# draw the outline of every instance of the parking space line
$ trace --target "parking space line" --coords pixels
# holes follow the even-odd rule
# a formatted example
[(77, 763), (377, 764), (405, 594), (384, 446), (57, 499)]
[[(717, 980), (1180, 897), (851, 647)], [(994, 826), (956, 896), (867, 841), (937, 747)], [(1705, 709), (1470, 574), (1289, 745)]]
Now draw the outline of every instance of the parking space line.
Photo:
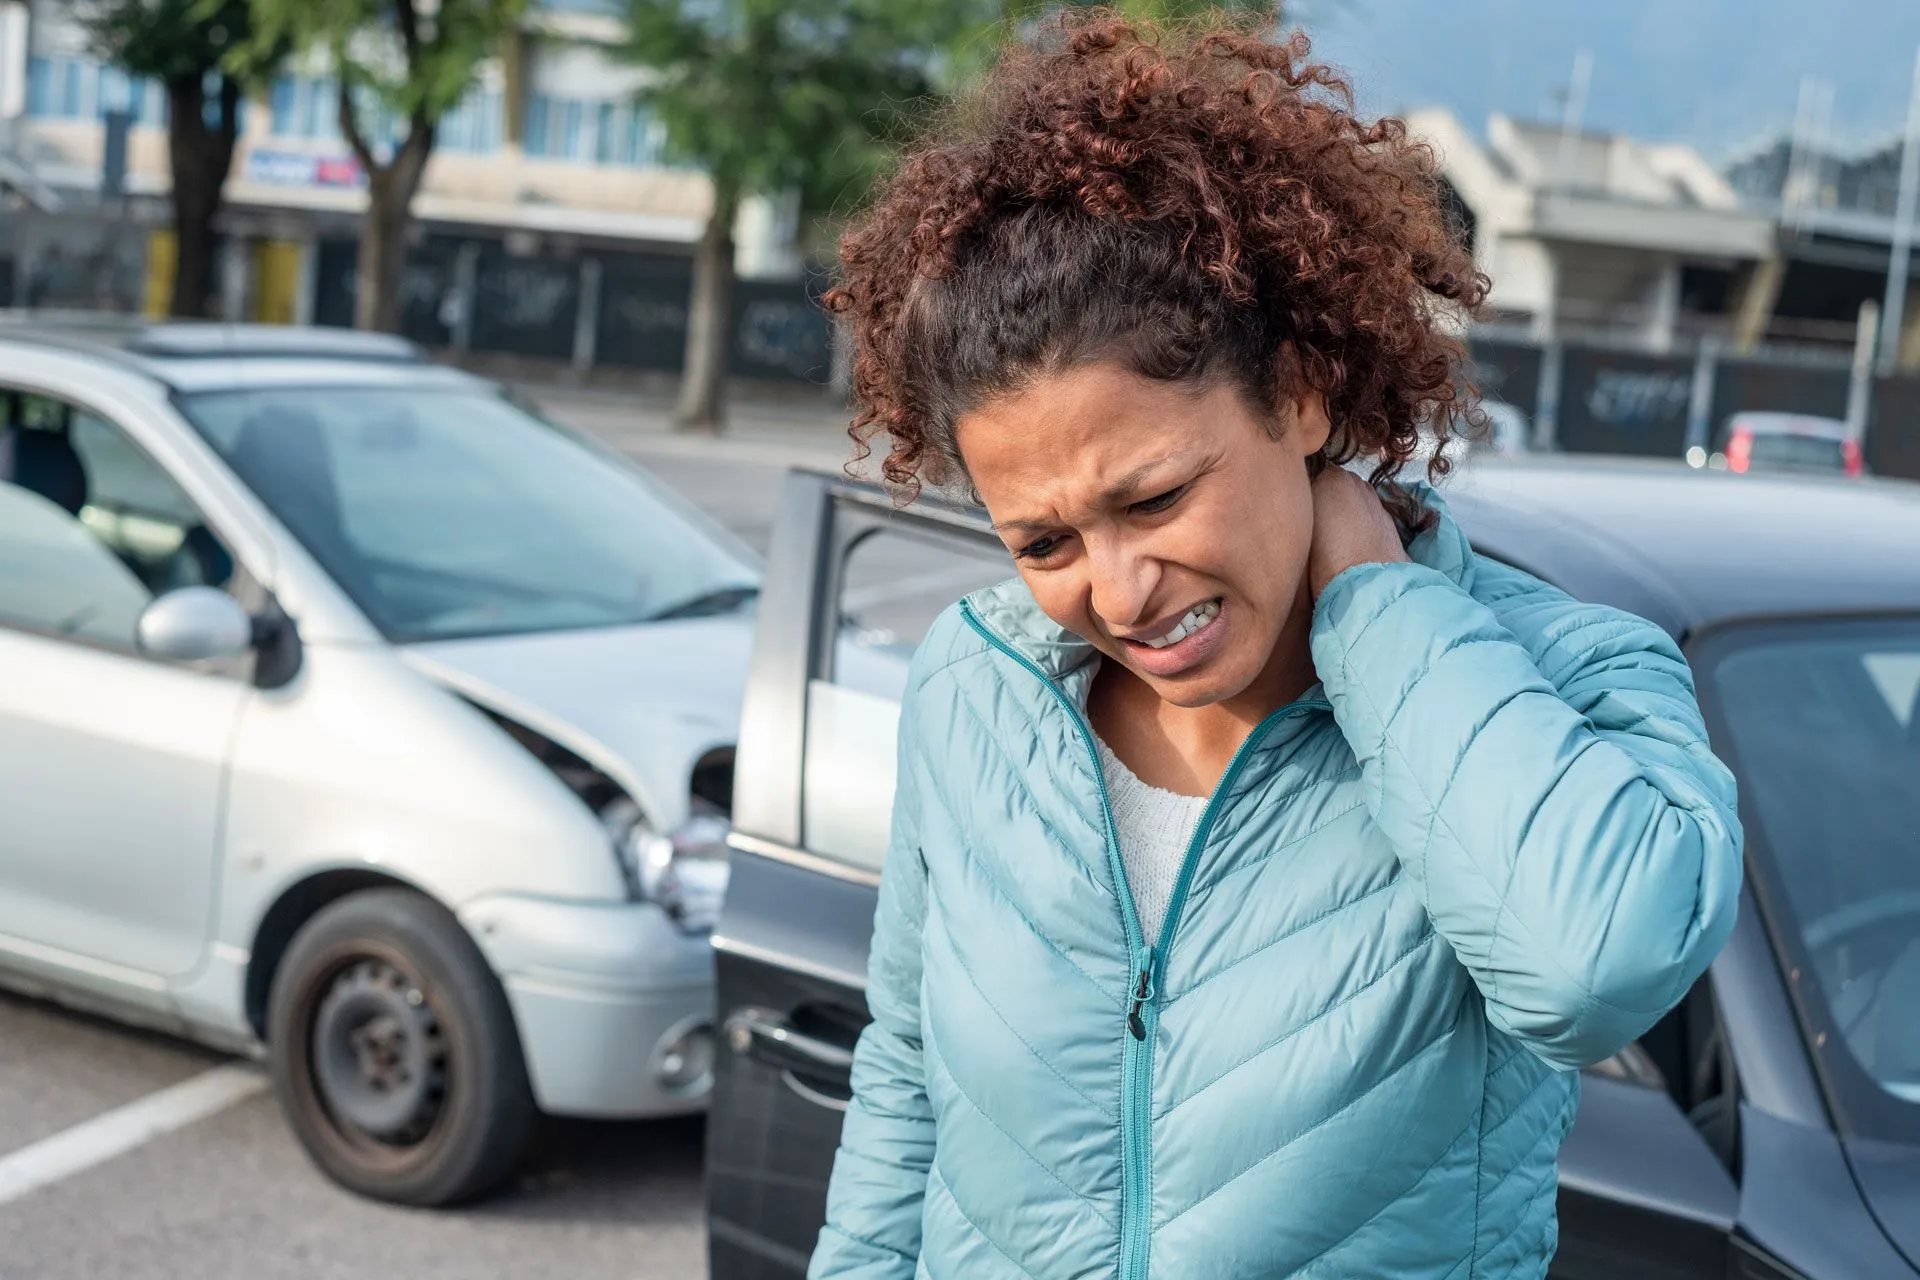
[(153, 1140), (202, 1120), (268, 1089), (267, 1076), (253, 1066), (232, 1064), (219, 1066), (0, 1157), (0, 1206), (111, 1159)]

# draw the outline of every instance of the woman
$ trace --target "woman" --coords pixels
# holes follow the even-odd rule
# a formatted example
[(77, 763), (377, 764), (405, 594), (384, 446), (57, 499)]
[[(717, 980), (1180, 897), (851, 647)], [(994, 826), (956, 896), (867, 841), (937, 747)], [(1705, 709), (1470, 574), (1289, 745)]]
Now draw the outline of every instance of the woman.
[[(1455, 430), (1469, 417), (1449, 314), (1476, 306), (1487, 286), (1446, 226), (1431, 159), (1393, 120), (1364, 125), (1301, 37), (1280, 45), (1238, 29), (1161, 36), (1100, 16), (1069, 21), (1046, 50), (1011, 48), (982, 94), (912, 156), (843, 243), (844, 281), (830, 299), (855, 341), (856, 439), (885, 431), (893, 481), (970, 484), (1016, 562), (1018, 579), (968, 597), (936, 624), (913, 663), (901, 719), (899, 787), (871, 954), (870, 1007), (813, 1277), (1540, 1277), (1555, 1247), (1555, 1153), (1578, 1101), (1576, 1071), (1630, 1043), (1685, 993), (1730, 931), (1741, 867), (1732, 778), (1708, 750), (1687, 667), (1667, 637), (1635, 617), (1578, 603), (1519, 571), (1476, 557), (1434, 493), (1393, 480), (1423, 430)], [(1341, 464), (1374, 461), (1369, 483)]]

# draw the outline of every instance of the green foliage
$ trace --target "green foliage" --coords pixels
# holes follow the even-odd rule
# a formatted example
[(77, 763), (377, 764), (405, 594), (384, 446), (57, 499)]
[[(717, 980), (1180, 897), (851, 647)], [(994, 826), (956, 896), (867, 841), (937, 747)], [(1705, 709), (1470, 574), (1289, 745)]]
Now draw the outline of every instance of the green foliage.
[(942, 89), (956, 50), (983, 39), (1000, 8), (986, 0), (629, 0), (627, 57), (656, 71), (641, 97), (664, 127), (670, 158), (702, 167), (725, 193), (748, 194), (798, 189), (809, 209), (827, 208), (862, 188), (885, 160), (886, 146)]
[(243, 64), (265, 57), (281, 44), (301, 53), (324, 52), (342, 83), (404, 120), (433, 126), (460, 101), (472, 84), (480, 64), (498, 54), (506, 37), (518, 27), (528, 0), (359, 0), (251, 0), (254, 36), (237, 58)]
[[(1002, 38), (1062, 8), (1058, 0), (628, 0), (627, 58), (657, 73), (640, 97), (664, 127), (669, 157), (708, 171), (723, 192), (749, 194), (798, 189), (806, 209), (829, 210), (857, 197), (886, 163), (894, 144), (945, 97), (985, 67)], [(1216, 10), (1273, 14), (1276, 0), (1119, 0), (1111, 6), (1132, 17), (1184, 20)]]
[[(79, 10), (76, 16), (88, 34), (90, 47), (97, 56), (137, 77), (171, 80), (195, 77), (223, 69), (236, 50), (253, 42), (250, 0), (99, 0)], [(276, 61), (268, 45), (259, 61), (266, 66)]]

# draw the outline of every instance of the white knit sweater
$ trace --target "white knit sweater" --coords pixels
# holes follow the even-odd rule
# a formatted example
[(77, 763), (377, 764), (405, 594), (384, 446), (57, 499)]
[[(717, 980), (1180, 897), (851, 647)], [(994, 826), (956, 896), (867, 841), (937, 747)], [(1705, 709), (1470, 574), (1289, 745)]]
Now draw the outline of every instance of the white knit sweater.
[(1120, 853), (1146, 943), (1155, 945), (1188, 844), (1207, 804), (1206, 797), (1191, 797), (1154, 787), (1139, 780), (1096, 734), (1096, 742), (1117, 831)]

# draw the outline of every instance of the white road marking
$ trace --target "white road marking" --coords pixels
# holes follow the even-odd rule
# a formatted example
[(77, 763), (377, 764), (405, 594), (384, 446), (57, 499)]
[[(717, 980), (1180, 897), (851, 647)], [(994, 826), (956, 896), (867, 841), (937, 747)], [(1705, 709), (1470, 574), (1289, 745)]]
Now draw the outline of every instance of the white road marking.
[(0, 1157), (0, 1206), (137, 1148), (154, 1139), (202, 1120), (268, 1089), (268, 1077), (255, 1067), (235, 1064), (219, 1066)]

